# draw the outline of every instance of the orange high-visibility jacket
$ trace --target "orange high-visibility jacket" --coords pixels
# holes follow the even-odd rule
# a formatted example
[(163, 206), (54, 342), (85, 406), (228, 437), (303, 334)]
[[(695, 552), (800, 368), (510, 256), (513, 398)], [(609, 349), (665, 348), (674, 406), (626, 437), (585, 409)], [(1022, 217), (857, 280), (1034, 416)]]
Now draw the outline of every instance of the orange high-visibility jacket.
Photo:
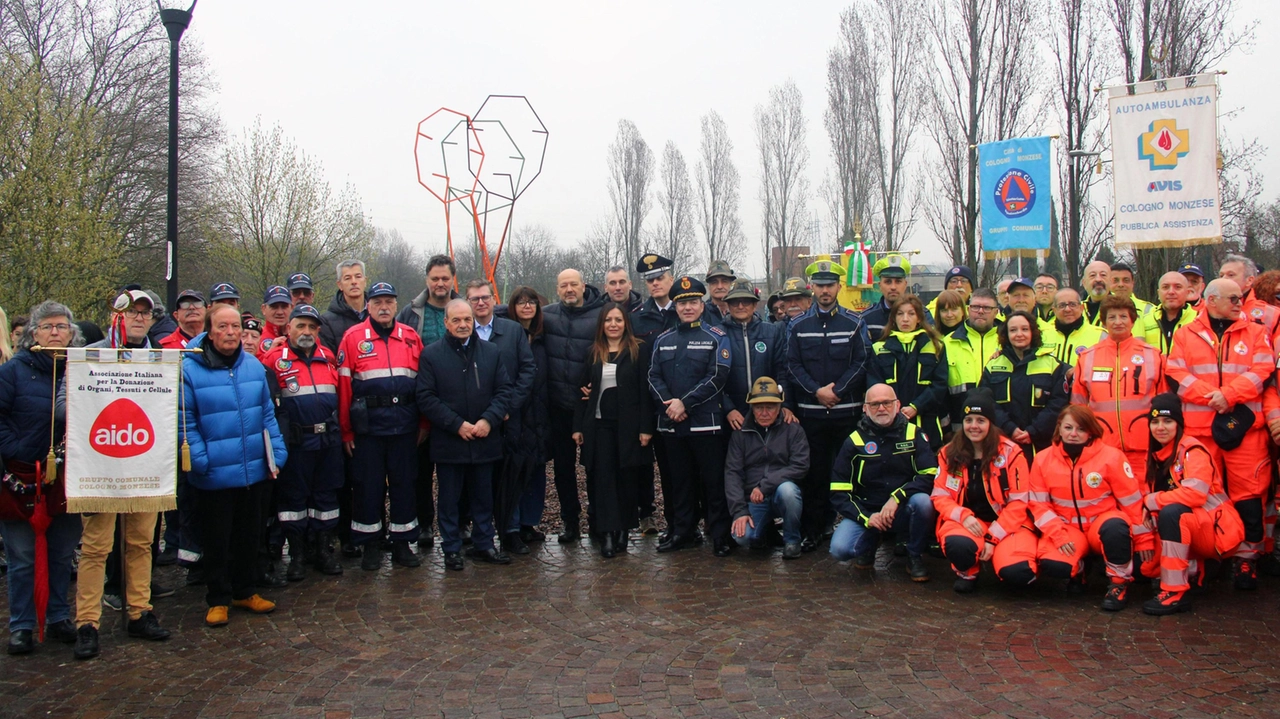
[(1156, 395), (1168, 390), (1164, 380), (1163, 357), (1159, 350), (1136, 335), (1118, 343), (1106, 337), (1079, 355), (1072, 386), (1072, 404), (1086, 404), (1092, 408), (1106, 431), (1103, 438), (1106, 443), (1125, 452), (1146, 452), (1149, 443), (1148, 416), (1151, 401)]
[(1207, 396), (1220, 389), (1231, 407), (1243, 403), (1256, 413), (1255, 427), (1263, 426), (1262, 397), (1265, 383), (1275, 370), (1276, 359), (1270, 334), (1262, 325), (1250, 321), (1244, 314), (1226, 329), (1221, 340), (1216, 337), (1207, 311), (1201, 313), (1194, 321), (1176, 332), (1173, 348), (1165, 363), (1165, 372), (1183, 403), (1186, 433), (1201, 437), (1210, 435), (1215, 411), (1208, 406)]
[(1228, 501), (1222, 482), (1221, 476), (1213, 462), (1209, 450), (1197, 439), (1185, 435), (1174, 450), (1176, 456), (1170, 470), (1169, 489), (1157, 491), (1150, 483), (1156, 478), (1148, 477), (1143, 490), (1147, 492), (1144, 502), (1145, 508), (1155, 513), (1171, 504), (1180, 504), (1192, 509), (1201, 508), (1210, 511)]
[[(1258, 298), (1251, 290), (1242, 307), (1242, 317), (1262, 326), (1272, 340), (1273, 345), (1280, 341), (1280, 309)], [(1200, 313), (1206, 314), (1207, 310)]]
[(1030, 475), (1030, 508), (1036, 527), (1059, 546), (1067, 541), (1064, 532), (1069, 524), (1086, 533), (1094, 520), (1107, 512), (1121, 511), (1130, 523), (1136, 550), (1152, 548), (1154, 542), (1150, 530), (1143, 524), (1142, 493), (1123, 452), (1096, 439), (1085, 446), (1079, 460), (1072, 461), (1059, 441), (1036, 455)]
[[(991, 465), (989, 475), (981, 478), (987, 499), (998, 518), (988, 528), (986, 541), (997, 544), (1008, 535), (1023, 527), (1032, 528), (1028, 507), (1029, 471), (1025, 457), (1020, 446), (1007, 437), (1001, 436), (998, 452)], [(945, 449), (938, 454), (939, 467), (931, 497), (940, 520), (962, 522), (974, 513), (963, 504), (971, 477), (967, 466), (948, 466)]]

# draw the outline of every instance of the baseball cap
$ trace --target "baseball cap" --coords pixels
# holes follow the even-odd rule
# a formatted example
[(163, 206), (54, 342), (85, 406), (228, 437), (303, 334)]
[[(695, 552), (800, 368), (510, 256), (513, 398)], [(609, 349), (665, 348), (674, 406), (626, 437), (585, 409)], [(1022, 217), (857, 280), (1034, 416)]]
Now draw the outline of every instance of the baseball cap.
[(371, 286), (367, 293), (367, 299), (372, 299), (385, 296), (398, 297), (396, 290), (390, 283), (384, 282), (377, 282)]

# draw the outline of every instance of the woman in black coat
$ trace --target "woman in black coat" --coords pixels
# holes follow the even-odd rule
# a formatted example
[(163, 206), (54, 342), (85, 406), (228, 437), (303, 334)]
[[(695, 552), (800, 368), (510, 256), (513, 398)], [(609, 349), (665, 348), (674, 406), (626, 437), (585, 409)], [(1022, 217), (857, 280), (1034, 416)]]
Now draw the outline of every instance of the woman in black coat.
[(624, 306), (612, 302), (605, 305), (600, 314), (594, 343), (581, 382), (589, 391), (589, 396), (579, 403), (574, 415), (573, 438), (582, 449), (581, 462), (586, 469), (594, 500), (594, 529), (600, 536), (601, 555), (609, 559), (625, 548), (625, 539), (629, 530), (638, 526), (637, 497), (640, 468), (651, 460), (645, 450), (655, 431), (655, 417), (647, 380), (649, 369), (649, 350), (633, 335), (629, 313)]
[(541, 307), (542, 299), (534, 289), (522, 285), (514, 290), (508, 299), (508, 316), (525, 328), (533, 352), (536, 369), (534, 381), (530, 394), (520, 409), (520, 435), (517, 441), (516, 454), (528, 460), (528, 473), (517, 509), (513, 514), (511, 531), (519, 531), (521, 540), (526, 543), (545, 540), (545, 536), (538, 528), (544, 515), (546, 492), (546, 464), (551, 458), (548, 437), (549, 418), (548, 365)]

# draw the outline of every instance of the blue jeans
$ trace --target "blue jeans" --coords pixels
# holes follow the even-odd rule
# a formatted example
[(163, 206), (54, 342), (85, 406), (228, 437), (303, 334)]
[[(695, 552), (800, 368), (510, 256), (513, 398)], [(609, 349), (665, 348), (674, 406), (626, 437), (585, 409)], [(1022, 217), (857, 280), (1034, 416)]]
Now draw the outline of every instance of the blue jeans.
[[(900, 535), (907, 532), (907, 552), (912, 557), (920, 557), (934, 537), (936, 512), (928, 494), (920, 493), (910, 496), (906, 503), (900, 506), (894, 517), (893, 529)], [(857, 556), (873, 554), (879, 542), (881, 531), (866, 527), (846, 517), (836, 528), (830, 543), (830, 554), (841, 562)]]
[(748, 526), (744, 536), (733, 535), (733, 539), (741, 546), (748, 546), (751, 542), (763, 539), (765, 530), (772, 524), (774, 518), (781, 516), (783, 520), (783, 539), (786, 544), (797, 544), (801, 542), (801, 530), (802, 502), (801, 491), (795, 483), (788, 481), (780, 484), (771, 497), (766, 497), (764, 502), (747, 504), (754, 527)]
[[(10, 612), (9, 631), (36, 630), (36, 607), (34, 599), (35, 534), (27, 521), (6, 521), (0, 523), (0, 533), (3, 537), (9, 565), (7, 581)], [(46, 534), (48, 553), (49, 598), (47, 604), (46, 625), (72, 618), (72, 609), (68, 596), (75, 551), (80, 539), (82, 526), (80, 514), (64, 514), (53, 517)]]

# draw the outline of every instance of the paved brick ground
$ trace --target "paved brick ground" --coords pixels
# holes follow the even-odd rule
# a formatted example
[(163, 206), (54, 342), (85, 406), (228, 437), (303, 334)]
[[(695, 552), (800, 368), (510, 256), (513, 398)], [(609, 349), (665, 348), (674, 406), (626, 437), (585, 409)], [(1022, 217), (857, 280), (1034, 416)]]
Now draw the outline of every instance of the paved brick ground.
[[(1114, 616), (1097, 609), (1101, 589), (1074, 597), (1047, 585), (1017, 596), (1003, 594), (985, 576), (977, 595), (956, 596), (942, 561), (930, 559), (935, 581), (919, 586), (906, 581), (903, 567), (882, 551), (877, 573), (858, 572), (819, 553), (794, 561), (744, 551), (718, 561), (708, 547), (659, 556), (650, 537), (629, 554), (605, 561), (587, 546), (540, 545), (509, 567), (469, 566), (461, 573), (445, 573), (438, 548), (421, 568), (361, 572), (353, 561), (343, 577), (309, 579), (268, 595), (280, 603), (275, 615), (260, 617), (234, 613), (229, 628), (205, 629), (202, 590), (188, 587), (157, 603), (157, 612), (176, 636), (162, 645), (129, 640), (117, 625), (104, 635), (101, 659), (77, 664), (64, 644), (43, 646), (31, 657), (0, 657), (0, 713), (5, 716), (176, 717), (570, 717), (596, 715), (620, 717), (1076, 716), (1275, 716), (1280, 713), (1280, 674), (1275, 662), (1280, 580), (1264, 579), (1261, 590), (1245, 596), (1221, 582), (1207, 590), (1194, 613), (1159, 620), (1142, 615), (1136, 606)], [(178, 583), (178, 569), (164, 569), (159, 576)]]

